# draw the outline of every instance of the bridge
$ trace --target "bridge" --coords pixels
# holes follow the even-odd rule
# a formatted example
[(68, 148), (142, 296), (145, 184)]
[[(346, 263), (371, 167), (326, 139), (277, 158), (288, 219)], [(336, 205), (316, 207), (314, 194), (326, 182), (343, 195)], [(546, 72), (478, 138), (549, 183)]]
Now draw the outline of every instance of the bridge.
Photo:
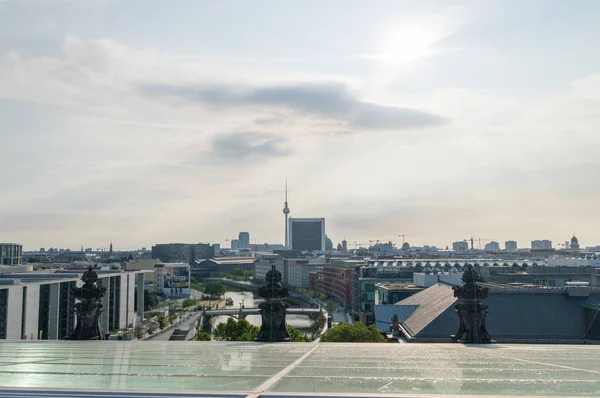
[[(245, 319), (247, 315), (260, 314), (260, 308), (244, 308), (242, 309), (229, 309), (207, 310), (203, 311), (200, 320), (200, 325), (204, 326), (208, 326), (211, 318), (215, 316), (223, 315), (235, 317), (239, 319)], [(288, 308), (285, 314), (298, 315), (307, 315), (314, 319), (322, 310), (315, 308)], [(327, 317), (327, 313), (323, 310), (326, 317)]]
[[(245, 317), (247, 315), (260, 314), (260, 308), (244, 308), (242, 309), (230, 309), (208, 310), (204, 311), (203, 314), (210, 316), (228, 315), (233, 316), (241, 314)], [(320, 314), (321, 310), (317, 308), (288, 308), (285, 314), (298, 315), (315, 315)]]

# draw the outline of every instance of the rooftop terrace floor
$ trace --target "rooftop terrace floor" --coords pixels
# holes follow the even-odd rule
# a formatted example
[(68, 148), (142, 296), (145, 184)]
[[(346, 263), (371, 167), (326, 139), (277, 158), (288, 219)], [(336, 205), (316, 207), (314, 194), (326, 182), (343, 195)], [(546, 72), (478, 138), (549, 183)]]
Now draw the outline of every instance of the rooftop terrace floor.
[(579, 397), (600, 396), (600, 345), (522, 345), (392, 344), (298, 343), (265, 344), (259, 343), (180, 342), (72, 342), (0, 342), (0, 397), (50, 396), (57, 397), (238, 397), (361, 396), (365, 397), (388, 396), (453, 396), (457, 395), (494, 396), (566, 396)]

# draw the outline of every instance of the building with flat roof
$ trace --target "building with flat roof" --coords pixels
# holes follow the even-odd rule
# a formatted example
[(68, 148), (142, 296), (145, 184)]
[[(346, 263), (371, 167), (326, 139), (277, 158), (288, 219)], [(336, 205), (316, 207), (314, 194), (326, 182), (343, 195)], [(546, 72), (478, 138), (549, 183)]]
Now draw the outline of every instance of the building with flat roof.
[(468, 243), (467, 241), (456, 241), (458, 242), (453, 242), (452, 247), (454, 251), (468, 251), (469, 248)]
[(0, 243), (0, 266), (17, 266), (22, 265), (22, 245), (14, 243)]
[(495, 241), (491, 241), (491, 242), (486, 243), (484, 247), (485, 251), (491, 251), (493, 252), (500, 251), (500, 247), (499, 243)]
[(317, 295), (324, 294), (329, 298), (341, 305), (351, 305), (352, 301), (352, 268), (324, 265), (316, 271), (311, 288), (314, 290)]
[[(80, 279), (86, 269), (72, 269), (50, 272), (29, 272), (4, 274), (0, 275), (0, 339), (20, 339), (25, 338), (39, 340), (62, 340), (69, 336), (75, 325), (75, 301), (74, 288), (84, 285)], [(101, 285), (107, 289), (102, 299), (103, 309), (101, 316), (101, 323), (104, 330), (110, 332), (123, 328), (135, 327), (143, 321), (144, 295), (144, 276), (148, 271), (123, 272), (110, 270), (96, 270)]]
[(197, 259), (205, 259), (214, 257), (214, 247), (209, 244), (197, 243), (198, 244), (175, 243), (169, 243), (165, 244), (157, 244), (152, 247), (152, 259), (158, 259), (162, 262), (166, 262), (170, 263), (175, 262), (186, 262), (190, 264), (194, 262)]
[(242, 249), (247, 249), (251, 247), (250, 244), (250, 240), (249, 233), (247, 232), (239, 232), (238, 238), (239, 244), (239, 248)]
[(219, 277), (223, 274), (231, 274), (237, 267), (246, 271), (253, 271), (256, 258), (252, 257), (217, 257), (203, 260), (198, 260), (191, 266), (191, 273), (196, 279), (213, 278)]
[(549, 240), (535, 240), (531, 241), (531, 249), (534, 250), (551, 250), (552, 248), (552, 242)]
[(326, 251), (325, 226), (325, 218), (289, 218), (289, 240), (292, 251), (310, 251)]
[(505, 250), (508, 251), (516, 251), (517, 249), (517, 242), (512, 240), (510, 240), (505, 242)]

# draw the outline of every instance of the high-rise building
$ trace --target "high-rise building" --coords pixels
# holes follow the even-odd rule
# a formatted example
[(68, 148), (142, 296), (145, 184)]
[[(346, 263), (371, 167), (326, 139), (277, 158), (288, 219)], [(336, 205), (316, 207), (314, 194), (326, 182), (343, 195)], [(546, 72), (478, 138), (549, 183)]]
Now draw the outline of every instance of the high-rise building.
[(535, 241), (531, 241), (531, 249), (536, 250), (547, 250), (552, 249), (552, 242), (549, 240), (533, 240)]
[(289, 218), (289, 242), (293, 251), (322, 251), (326, 250), (325, 230), (325, 218)]
[(452, 245), (454, 251), (468, 251), (469, 247), (468, 246), (468, 242), (466, 241), (456, 241), (458, 242), (454, 242)]
[(234, 239), (232, 240), (231, 241), (231, 249), (235, 250), (240, 249), (240, 241), (238, 239)]
[(239, 232), (238, 241), (239, 239), (239, 248), (241, 249), (245, 249), (250, 248), (250, 242), (249, 233), (247, 232)]
[(505, 250), (508, 251), (516, 251), (517, 249), (517, 242), (512, 240), (508, 240), (510, 241), (505, 241)]
[(492, 241), (485, 244), (485, 251), (500, 251), (500, 246), (498, 242)]
[(284, 204), (283, 213), (285, 217), (285, 238), (284, 236), (285, 243), (285, 247), (289, 249), (289, 244), (288, 223), (288, 216), (290, 212), (290, 210), (288, 206), (287, 193), (287, 180), (286, 178), (285, 185), (285, 199)]

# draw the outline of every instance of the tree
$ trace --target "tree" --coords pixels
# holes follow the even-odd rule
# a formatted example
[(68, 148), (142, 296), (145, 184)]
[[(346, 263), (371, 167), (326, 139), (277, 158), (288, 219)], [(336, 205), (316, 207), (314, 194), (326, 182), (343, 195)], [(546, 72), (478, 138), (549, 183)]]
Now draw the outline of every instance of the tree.
[(225, 323), (220, 323), (214, 330), (213, 335), (215, 340), (226, 341), (253, 341), (258, 335), (260, 328), (256, 327), (244, 319), (237, 320), (231, 316)]
[(326, 305), (326, 309), (329, 314), (331, 314), (332, 313), (334, 308), (334, 304), (332, 300), (329, 300)]
[(325, 301), (326, 297), (327, 296), (323, 293), (322, 292), (319, 296), (319, 298), (321, 301)]
[(205, 286), (205, 290), (204, 290), (206, 294), (214, 296), (219, 296), (223, 295), (226, 291), (226, 290), (224, 286), (221, 282), (217, 281), (211, 281)]
[(188, 307), (192, 307), (197, 305), (197, 300), (193, 298), (189, 297), (189, 298), (184, 299), (182, 303), (182, 307), (186, 308)]
[(159, 315), (161, 316), (158, 316), (157, 320), (160, 329), (163, 329), (167, 327), (169, 322), (168, 321), (167, 317), (163, 315)]
[(144, 292), (144, 311), (148, 311), (158, 305), (158, 301), (157, 296), (156, 294), (145, 289)]
[(312, 326), (311, 324), (310, 330), (313, 334), (314, 335), (318, 334), (323, 328), (325, 324), (325, 317), (323, 313), (324, 312), (320, 312), (314, 320)]
[(294, 327), (290, 325), (286, 325), (287, 330), (290, 335), (290, 337), (292, 342), (311, 342), (312, 340), (311, 338), (305, 335), (298, 330), (294, 328)]
[(376, 327), (373, 324), (367, 327), (360, 323), (349, 324), (345, 323), (340, 323), (327, 330), (328, 331), (321, 336), (321, 342), (385, 342), (387, 341)]
[(245, 274), (244, 270), (238, 267), (237, 267), (233, 269), (232, 274), (232, 275), (244, 277), (245, 275)]
[(135, 335), (137, 339), (141, 339), (144, 337), (145, 333), (144, 328), (140, 325), (138, 325), (135, 329)]
[(211, 335), (207, 333), (200, 331), (196, 334), (196, 335), (193, 340), (196, 341), (211, 341)]
[(41, 260), (37, 257), (29, 257), (28, 262), (29, 263), (39, 263), (40, 261)]

